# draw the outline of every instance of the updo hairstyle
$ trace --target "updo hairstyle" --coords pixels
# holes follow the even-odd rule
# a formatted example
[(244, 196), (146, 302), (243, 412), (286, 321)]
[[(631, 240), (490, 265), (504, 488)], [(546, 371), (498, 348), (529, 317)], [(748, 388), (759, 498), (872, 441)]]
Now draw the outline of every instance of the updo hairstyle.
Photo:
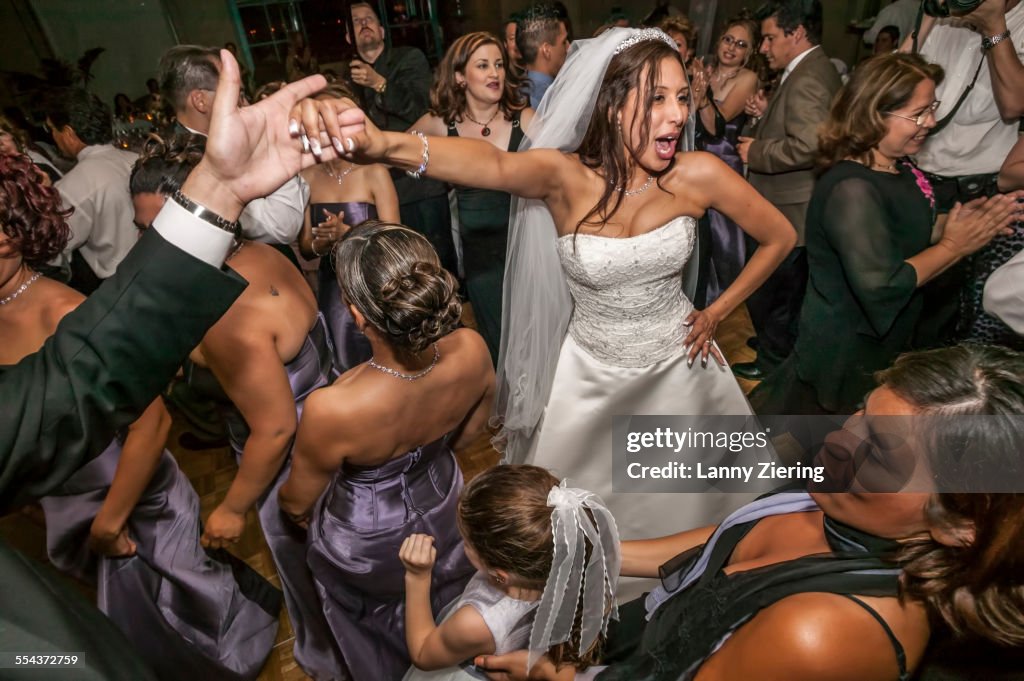
[(334, 262), (344, 299), (358, 310), (372, 327), (381, 333), (396, 350), (413, 354), (421, 351), (456, 328), (461, 316), (461, 302), (457, 299), (457, 280), (441, 266), (436, 252), (426, 238), (414, 231), (399, 224), (368, 220), (350, 231), (335, 247)]

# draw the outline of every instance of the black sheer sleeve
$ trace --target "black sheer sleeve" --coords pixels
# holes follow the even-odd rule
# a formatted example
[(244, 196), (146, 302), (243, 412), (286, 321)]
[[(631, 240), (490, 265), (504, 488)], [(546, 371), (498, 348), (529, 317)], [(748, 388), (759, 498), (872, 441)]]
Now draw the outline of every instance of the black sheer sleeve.
[(826, 239), (837, 254), (842, 265), (844, 277), (870, 325), (870, 329), (858, 329), (863, 332), (869, 331), (878, 337), (884, 336), (907, 304), (917, 288), (917, 275), (912, 266), (907, 263), (893, 239), (888, 216), (878, 189), (868, 180), (857, 178), (847, 178), (836, 184), (826, 202), (823, 226)]

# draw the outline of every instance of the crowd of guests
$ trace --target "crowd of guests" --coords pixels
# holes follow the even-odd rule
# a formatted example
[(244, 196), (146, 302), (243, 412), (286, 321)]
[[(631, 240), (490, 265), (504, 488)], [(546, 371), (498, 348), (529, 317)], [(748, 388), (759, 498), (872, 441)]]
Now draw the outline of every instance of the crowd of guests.
[[(355, 57), (346, 78), (327, 84), (302, 36), (292, 36), (287, 83), (272, 84), (249, 100), (231, 51), (183, 44), (166, 51), (145, 103), (118, 95), (113, 110), (86, 90), (64, 89), (47, 100), (46, 126), (59, 153), (76, 162), (64, 173), (15, 123), (0, 117), (0, 373), (27, 400), (31, 384), (17, 372), (57, 352), (82, 359), (48, 362), (50, 384), (79, 386), (36, 443), (12, 448), (20, 462), (70, 451), (56, 470), (19, 462), (28, 484), (4, 508), (40, 499), (52, 565), (97, 585), (97, 604), (156, 678), (256, 678), (275, 642), (282, 601), (294, 634), (294, 660), (313, 679), (733, 679), (905, 679), (935, 658), (928, 640), (997, 644), (986, 679), (1006, 671), (1007, 649), (1024, 648), (1024, 491), (943, 486), (895, 494), (772, 493), (677, 495), (613, 488), (612, 419), (622, 414), (914, 416), (930, 424), (908, 444), (919, 466), (938, 472), (951, 451), (968, 472), (1024, 450), (1024, 416), (1023, 143), (1016, 136), (1024, 105), (1024, 2), (987, 0), (963, 19), (924, 18), (899, 52), (900, 31), (843, 80), (821, 46), (821, 2), (779, 0), (729, 19), (703, 57), (692, 23), (660, 2), (657, 27), (603, 26), (593, 38), (576, 40), (564, 5), (533, 5), (505, 25), (502, 37), (479, 31), (456, 38), (434, 72), (418, 48), (388, 44), (374, 5), (352, 5)], [(171, 420), (157, 384), (180, 367), (173, 407), (227, 439), (239, 466), (224, 498), (202, 522), (197, 493), (165, 447)], [(279, 575), (280, 590), (230, 553), (254, 509)], [(715, 336), (720, 325), (744, 305), (753, 324), (756, 361), (728, 367)], [(115, 124), (158, 109), (174, 111), (166, 133), (135, 154), (116, 141)], [(453, 452), (486, 435), (491, 424), (505, 460), (465, 485)], [(183, 331), (148, 339), (89, 321), (100, 309), (123, 315), (122, 326), (181, 314)], [(177, 291), (193, 274), (209, 291), (195, 304)], [(313, 285), (301, 272), (297, 256), (320, 261)], [(92, 399), (105, 382), (146, 384)], [(472, 306), (477, 332), (461, 326), (465, 298)], [(99, 331), (84, 344), (69, 339), (84, 324)], [(733, 375), (760, 382), (747, 398)]]

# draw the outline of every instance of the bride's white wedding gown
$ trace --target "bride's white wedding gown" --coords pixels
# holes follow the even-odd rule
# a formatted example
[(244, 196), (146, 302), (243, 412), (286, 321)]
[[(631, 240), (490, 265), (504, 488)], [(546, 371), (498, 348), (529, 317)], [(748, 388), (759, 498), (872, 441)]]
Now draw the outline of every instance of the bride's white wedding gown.
[(660, 536), (721, 521), (730, 512), (752, 499), (753, 494), (697, 493), (612, 493), (612, 419), (622, 415), (751, 415), (751, 408), (730, 370), (710, 358), (706, 367), (698, 360), (689, 368), (683, 345), (687, 332), (683, 322), (694, 308), (682, 291), (681, 274), (695, 243), (696, 219), (683, 215), (650, 232), (629, 238), (610, 238), (591, 234), (567, 235), (558, 239), (557, 248), (574, 304), (568, 332), (561, 347), (548, 403), (525, 462), (550, 469), (554, 475), (569, 478), (570, 484), (599, 494), (615, 517), (622, 539)]

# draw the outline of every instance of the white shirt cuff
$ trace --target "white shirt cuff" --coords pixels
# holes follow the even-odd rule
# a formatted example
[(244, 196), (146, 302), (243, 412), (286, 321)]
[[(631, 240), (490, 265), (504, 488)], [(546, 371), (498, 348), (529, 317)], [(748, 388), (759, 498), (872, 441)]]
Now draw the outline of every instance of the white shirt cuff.
[(166, 240), (187, 253), (219, 269), (223, 265), (234, 242), (233, 235), (191, 214), (170, 197), (162, 209), (153, 221), (153, 228)]

